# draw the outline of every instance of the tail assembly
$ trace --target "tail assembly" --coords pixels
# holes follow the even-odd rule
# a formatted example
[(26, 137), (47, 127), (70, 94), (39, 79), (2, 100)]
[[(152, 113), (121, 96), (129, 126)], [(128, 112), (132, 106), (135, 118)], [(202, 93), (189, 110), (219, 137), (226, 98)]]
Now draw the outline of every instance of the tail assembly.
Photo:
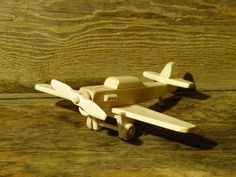
[(167, 63), (161, 72), (161, 73), (154, 72), (150, 71), (145, 71), (143, 72), (143, 76), (152, 80), (164, 83), (166, 84), (175, 86), (185, 88), (192, 88), (194, 87), (194, 83), (191, 82), (183, 79), (171, 79), (172, 68), (174, 64), (174, 62), (170, 62), (168, 63)]

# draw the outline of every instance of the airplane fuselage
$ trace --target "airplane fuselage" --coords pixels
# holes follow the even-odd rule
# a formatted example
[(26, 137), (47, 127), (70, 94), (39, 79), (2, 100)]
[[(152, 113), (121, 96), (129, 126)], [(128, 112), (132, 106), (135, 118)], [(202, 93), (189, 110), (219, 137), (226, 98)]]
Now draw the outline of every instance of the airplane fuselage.
[(99, 106), (105, 108), (117, 106), (130, 105), (139, 103), (158, 98), (163, 96), (177, 89), (175, 88), (177, 87), (158, 82), (154, 82), (152, 81), (150, 82), (142, 82), (142, 84), (137, 87), (125, 88), (119, 88), (115, 89), (107, 86), (105, 85), (91, 86), (81, 87), (79, 91), (82, 92), (88, 92), (91, 98), (90, 99), (97, 103)]

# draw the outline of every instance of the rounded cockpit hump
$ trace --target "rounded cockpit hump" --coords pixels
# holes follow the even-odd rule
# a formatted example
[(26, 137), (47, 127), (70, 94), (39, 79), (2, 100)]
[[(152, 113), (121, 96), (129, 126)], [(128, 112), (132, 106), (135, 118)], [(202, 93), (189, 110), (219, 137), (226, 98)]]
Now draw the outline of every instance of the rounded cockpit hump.
[(109, 77), (105, 80), (104, 85), (108, 87), (110, 87), (116, 89), (129, 88), (140, 87), (144, 86), (142, 82), (141, 82), (139, 78), (132, 76), (118, 76), (114, 77)]

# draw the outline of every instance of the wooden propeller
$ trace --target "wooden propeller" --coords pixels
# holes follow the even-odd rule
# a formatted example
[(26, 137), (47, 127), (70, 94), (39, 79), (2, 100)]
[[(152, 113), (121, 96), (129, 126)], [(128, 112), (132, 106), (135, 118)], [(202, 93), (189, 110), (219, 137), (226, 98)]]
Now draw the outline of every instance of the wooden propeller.
[(52, 87), (54, 88), (57, 93), (66, 99), (70, 100), (71, 101), (76, 105), (80, 107), (87, 113), (92, 116), (102, 120), (105, 120), (107, 116), (106, 114), (96, 103), (89, 99), (84, 97), (78, 91), (74, 90), (68, 85), (62, 82), (53, 79), (51, 82)]

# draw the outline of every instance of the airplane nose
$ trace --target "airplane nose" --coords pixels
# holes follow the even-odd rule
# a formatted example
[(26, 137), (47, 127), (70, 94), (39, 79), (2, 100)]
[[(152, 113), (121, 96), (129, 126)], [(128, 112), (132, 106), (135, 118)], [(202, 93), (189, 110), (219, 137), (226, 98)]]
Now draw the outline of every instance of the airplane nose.
[(80, 90), (77, 92), (80, 94), (85, 98), (86, 98), (90, 100), (92, 100), (91, 97), (91, 96), (87, 91), (83, 90), (82, 91)]

